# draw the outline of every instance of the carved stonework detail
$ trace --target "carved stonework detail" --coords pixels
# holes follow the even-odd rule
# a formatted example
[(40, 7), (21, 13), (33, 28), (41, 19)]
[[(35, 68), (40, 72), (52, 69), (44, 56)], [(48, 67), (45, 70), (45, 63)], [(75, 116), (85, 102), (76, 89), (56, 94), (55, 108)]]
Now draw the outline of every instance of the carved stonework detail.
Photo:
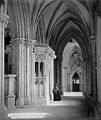
[(8, 16), (4, 14), (0, 14), (0, 27), (2, 27), (6, 28), (7, 26), (9, 17)]
[(13, 46), (14, 44), (18, 44), (31, 45), (35, 47), (36, 43), (37, 45), (36, 40), (27, 39), (21, 38), (17, 38), (13, 40), (12, 41)]
[(36, 57), (36, 61), (44, 61), (46, 56), (45, 54), (41, 53), (40, 54), (36, 54), (35, 57)]
[(48, 46), (49, 47), (36, 47), (35, 54), (36, 61), (44, 61), (45, 60), (47, 55), (54, 59), (56, 58), (55, 52)]
[(23, 38), (17, 38), (13, 40), (12, 40), (11, 44), (12, 42), (12, 45), (19, 44), (23, 44), (25, 39)]
[(45, 61), (46, 57), (46, 49), (43, 47), (36, 47), (35, 53), (35, 57), (36, 61)]
[(55, 53), (48, 45), (46, 52), (51, 58), (55, 59), (56, 57)]
[(35, 46), (37, 44), (36, 40), (26, 39), (25, 38), (24, 43), (26, 45), (30, 45), (28, 46), (33, 45)]
[(43, 85), (45, 80), (45, 78), (43, 77), (36, 77), (35, 79), (35, 83), (36, 85), (41, 84)]
[(12, 44), (10, 44), (6, 46), (5, 54), (12, 53), (13, 49), (11, 48), (13, 47)]

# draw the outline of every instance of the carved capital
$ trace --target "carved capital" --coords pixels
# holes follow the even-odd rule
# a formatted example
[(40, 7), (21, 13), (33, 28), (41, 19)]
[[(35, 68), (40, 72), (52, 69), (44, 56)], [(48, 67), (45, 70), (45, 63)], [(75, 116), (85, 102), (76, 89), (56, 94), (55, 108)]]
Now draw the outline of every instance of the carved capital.
[(21, 38), (17, 38), (11, 41), (13, 42), (10, 42), (14, 45), (15, 44), (20, 44), (31, 45), (35, 46), (36, 44), (36, 40), (27, 39)]
[(33, 46), (37, 45), (37, 41), (36, 40), (32, 40), (30, 41), (31, 45), (35, 45)]
[(25, 39), (23, 38), (17, 38), (11, 41), (12, 45), (19, 44), (23, 44)]
[(47, 47), (36, 47), (35, 52), (36, 60), (40, 61), (44, 61), (46, 58), (47, 57), (45, 56), (50, 57), (53, 59), (57, 58), (56, 57), (55, 53), (49, 46)]
[(68, 67), (64, 66), (63, 69), (68, 69)]
[(8, 23), (9, 16), (8, 16), (4, 14), (0, 14), (0, 27), (6, 28)]
[(96, 37), (97, 36), (90, 36), (90, 41), (95, 41)]
[(31, 45), (35, 47), (36, 43), (37, 44), (36, 40), (26, 39), (24, 40), (24, 44), (29, 45)]
[(36, 47), (35, 51), (35, 55), (36, 61), (45, 61), (46, 57), (46, 47)]
[(48, 45), (46, 52), (51, 58), (55, 59), (56, 57), (55, 53)]
[(92, 54), (92, 50), (90, 49), (88, 50), (89, 54)]
[(35, 53), (36, 62), (37, 61), (45, 61), (46, 57), (46, 54), (43, 52), (39, 51)]
[(12, 53), (12, 44), (10, 44), (6, 46), (5, 54)]

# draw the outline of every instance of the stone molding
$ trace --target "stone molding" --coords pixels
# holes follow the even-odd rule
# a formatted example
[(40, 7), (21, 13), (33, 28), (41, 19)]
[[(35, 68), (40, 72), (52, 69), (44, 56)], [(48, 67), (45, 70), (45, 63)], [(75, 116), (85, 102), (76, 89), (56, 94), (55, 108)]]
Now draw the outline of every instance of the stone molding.
[(38, 47), (40, 46), (36, 47), (35, 51), (35, 55), (36, 61), (45, 61), (47, 55), (51, 57), (53, 59), (57, 58), (56, 57), (55, 53), (49, 46), (47, 47)]
[(18, 44), (23, 44), (25, 39), (23, 38), (17, 38), (13, 40), (11, 40), (11, 44), (13, 45)]
[(6, 46), (5, 54), (12, 53), (12, 44), (10, 44)]
[(26, 39), (24, 41), (25, 46), (26, 45), (36, 45), (37, 44), (36, 40)]
[(68, 67), (66, 66), (64, 66), (63, 69), (68, 69)]
[(96, 52), (91, 50), (90, 48), (88, 51), (90, 56), (91, 55), (92, 55), (96, 53)]
[(15, 44), (19, 44), (30, 45), (34, 45), (34, 47), (37, 43), (36, 40), (27, 39), (21, 38), (17, 38), (13, 40), (10, 42), (14, 45)]
[(45, 47), (36, 47), (35, 52), (35, 57), (36, 61), (45, 61), (46, 57), (46, 52), (44, 51), (46, 51)]
[(88, 52), (91, 56), (92, 53), (92, 50), (90, 49), (89, 48)]
[(45, 79), (46, 81), (45, 77), (36, 77), (35, 80), (35, 84), (37, 85), (42, 84), (43, 86)]
[(56, 57), (55, 52), (52, 50), (53, 49), (48, 46), (46, 52), (51, 58), (56, 59)]
[(96, 38), (96, 36), (92, 36), (94, 35), (90, 36), (90, 40), (95, 40)]
[(8, 16), (4, 14), (0, 14), (0, 27), (2, 27), (6, 28), (8, 23), (9, 16)]

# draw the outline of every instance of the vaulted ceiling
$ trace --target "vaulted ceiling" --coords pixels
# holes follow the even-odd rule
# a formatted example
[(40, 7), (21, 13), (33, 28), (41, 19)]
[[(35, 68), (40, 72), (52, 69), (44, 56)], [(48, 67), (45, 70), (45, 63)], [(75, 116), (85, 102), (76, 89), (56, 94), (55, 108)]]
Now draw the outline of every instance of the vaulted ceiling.
[(36, 39), (39, 45), (40, 44), (49, 44), (56, 52), (59, 51), (63, 50), (65, 46), (71, 38), (77, 39), (76, 40), (80, 46), (82, 51), (84, 53), (84, 59), (87, 55), (87, 52), (89, 48), (89, 39), (91, 35), (95, 35), (96, 31), (95, 30), (96, 23), (95, 16), (96, 4), (97, 0), (8, 0), (8, 7), (7, 12), (9, 16), (9, 21), (8, 28), (7, 28), (10, 34), (12, 39), (19, 38), (32, 39)]

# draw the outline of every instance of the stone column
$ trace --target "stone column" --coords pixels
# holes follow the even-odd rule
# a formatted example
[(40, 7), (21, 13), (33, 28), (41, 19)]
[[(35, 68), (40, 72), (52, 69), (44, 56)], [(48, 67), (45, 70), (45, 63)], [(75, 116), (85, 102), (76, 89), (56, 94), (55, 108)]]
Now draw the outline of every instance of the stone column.
[(24, 76), (22, 77), (26, 76), (24, 80), (25, 85), (24, 88), (25, 91), (24, 96), (24, 105), (31, 105), (32, 98), (31, 100), (33, 90), (32, 86), (32, 84), (34, 88), (33, 81), (34, 83), (34, 79), (33, 78), (35, 73), (34, 72), (33, 63), (34, 65), (33, 60), (33, 48), (36, 46), (34, 44), (37, 42), (34, 40), (29, 39), (25, 39), (24, 42), (24, 53), (22, 54), (26, 54), (22, 56), (24, 56), (24, 61), (23, 62), (25, 63), (23, 63), (25, 67), (24, 68), (23, 73), (24, 71)]
[(41, 78), (40, 69), (40, 61), (38, 61), (38, 75), (39, 79), (38, 90), (38, 94), (40, 98), (41, 96), (41, 90), (40, 79), (41, 81), (40, 76)]
[[(47, 105), (50, 100), (50, 96), (51, 97), (51, 101), (53, 101), (53, 95), (54, 81), (54, 59), (56, 59), (56, 56), (54, 51), (48, 46), (46, 50), (46, 54), (45, 67), (46, 80), (45, 85), (45, 89), (46, 87), (45, 91), (45, 95), (47, 100)], [(51, 76), (49, 76), (50, 73)]]
[(4, 28), (8, 27), (7, 26), (8, 20), (8, 16), (4, 14), (0, 14), (0, 120), (5, 120), (6, 118), (7, 113), (6, 115), (6, 109), (4, 105)]
[(86, 62), (84, 62), (83, 73), (83, 91), (85, 94), (86, 90), (86, 79), (87, 81), (86, 72)]
[(30, 60), (31, 64), (30, 63), (31, 70), (31, 80), (30, 84), (31, 84), (30, 88), (31, 92), (31, 104), (33, 104), (34, 90), (35, 76), (35, 50), (36, 52), (35, 47), (36, 43), (37, 45), (36, 40), (31, 40), (30, 52), (31, 56), (30, 55), (31, 61)]
[(43, 83), (44, 87), (43, 85), (43, 91), (44, 95), (43, 95), (45, 98), (45, 85), (46, 79), (45, 66), (45, 61), (47, 60), (44, 60), (43, 65), (43, 74), (44, 78)]
[(64, 69), (64, 92), (67, 92), (67, 67), (63, 67)]
[(13, 75), (8, 75), (9, 79), (9, 83), (8, 81), (9, 85), (9, 89), (8, 93), (7, 102), (8, 107), (14, 107), (15, 105), (15, 97), (14, 93), (15, 87), (15, 79), (16, 75), (15, 75), (11, 74)]
[(11, 43), (12, 45), (12, 74), (15, 74), (16, 72), (16, 58), (15, 55), (16, 57), (15, 49), (14, 45)]
[(68, 76), (67, 81), (68, 79), (67, 84), (68, 88), (67, 89), (68, 93), (70, 90), (70, 70), (68, 68), (67, 73), (67, 78)]
[(93, 96), (96, 97), (97, 93), (96, 89), (97, 85), (96, 87), (97, 83), (96, 80), (97, 82), (97, 77), (96, 64), (96, 41), (94, 40), (96, 40), (95, 36), (91, 36), (90, 38), (91, 46), (92, 54), (91, 52), (92, 56), (92, 64), (93, 62), (92, 67), (92, 76), (93, 88), (91, 89), (93, 89), (92, 93), (93, 91)]
[(40, 77), (41, 76), (40, 71), (40, 61), (38, 61), (38, 77)]
[(80, 93), (82, 91), (83, 87), (83, 82), (82, 78), (83, 80), (82, 76), (82, 72), (79, 72), (79, 80), (80, 78), (79, 82), (80, 88)]
[(70, 91), (71, 93), (73, 89), (71, 88), (73, 87), (72, 82), (72, 78), (71, 69), (70, 72)]
[(68, 70), (66, 66), (65, 68), (65, 92), (69, 91), (68, 90), (68, 79), (67, 72)]
[(52, 66), (52, 69), (51, 67), (52, 72), (51, 70), (52, 74), (51, 87), (51, 95), (52, 99), (51, 99), (53, 102), (53, 94), (54, 82), (54, 59), (56, 59), (56, 56), (54, 52), (53, 53), (52, 55), (51, 53), (52, 64), (51, 62)]
[(22, 38), (18, 38), (13, 41), (12, 42), (13, 46), (14, 44), (15, 49), (15, 53), (16, 57), (15, 56), (16, 60), (16, 67), (17, 81), (17, 93), (18, 99), (17, 97), (16, 105), (20, 106), (24, 105), (24, 55), (23, 57), (24, 53), (24, 45), (23, 47), (24, 39)]
[(44, 96), (47, 100), (47, 92), (48, 94), (47, 88), (48, 84), (47, 83), (47, 76), (46, 75), (47, 71), (47, 67), (46, 62), (47, 62), (45, 58), (44, 65), (44, 73), (45, 77), (44, 86), (44, 91), (45, 89), (44, 93), (46, 94)]
[[(91, 82), (92, 79), (91, 76), (92, 65), (91, 67), (92, 63), (92, 62), (90, 58), (89, 59), (88, 61), (87, 59), (86, 66), (86, 74), (87, 72), (86, 77), (87, 77), (86, 84), (87, 88), (86, 86), (87, 90), (86, 88), (88, 94), (91, 93), (91, 86), (92, 88)], [(89, 51), (89, 54), (91, 54), (91, 51)]]
[(26, 69), (25, 76), (26, 74), (25, 85), (26, 85), (25, 90), (26, 92), (24, 96), (24, 104), (26, 105), (30, 105), (31, 104), (30, 97), (30, 87), (31, 73), (31, 68), (30, 63), (31, 65), (31, 61), (30, 56), (31, 58), (30, 54), (30, 50), (31, 44), (30, 45), (31, 40), (29, 39), (30, 40), (25, 39), (24, 41), (25, 49), (26, 47), (25, 51), (26, 49), (26, 54), (25, 59), (26, 59), (25, 63)]
[(62, 67), (62, 91), (64, 95), (65, 89), (65, 84), (64, 81), (65, 83), (64, 74), (64, 70), (65, 72), (64, 67)]
[[(97, 56), (97, 68), (96, 66), (97, 70), (97, 92), (98, 96), (96, 97), (98, 97), (98, 101), (99, 101), (101, 105), (101, 15), (99, 16), (97, 16), (97, 33), (96, 38), (97, 36), (96, 40), (97, 48), (96, 46)], [(101, 8), (100, 6), (99, 4), (99, 8)], [(99, 0), (99, 1), (100, 1), (101, 0)], [(101, 5), (101, 2), (100, 3)]]

